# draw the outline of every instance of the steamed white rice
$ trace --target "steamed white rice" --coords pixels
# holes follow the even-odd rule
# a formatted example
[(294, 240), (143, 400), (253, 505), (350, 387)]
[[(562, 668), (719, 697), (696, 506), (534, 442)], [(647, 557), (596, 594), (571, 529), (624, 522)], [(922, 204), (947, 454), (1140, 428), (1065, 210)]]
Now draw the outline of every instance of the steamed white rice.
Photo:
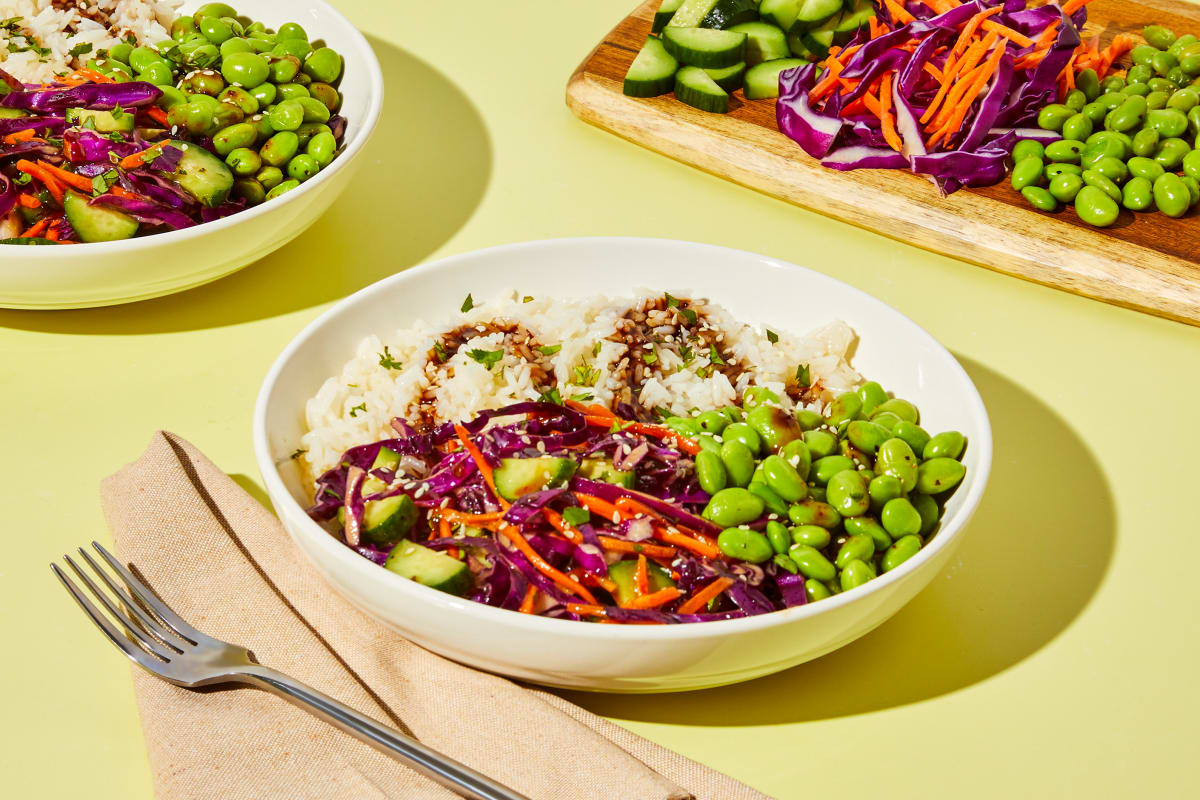
[[(337, 376), (329, 378), (306, 406), (307, 433), (301, 441), (308, 468), (316, 475), (333, 466), (347, 448), (396, 435), (389, 424), (394, 417), (414, 418), (424, 398), (426, 414), (432, 406), (435, 422), (464, 421), (480, 411), (540, 397), (533, 375), (537, 367), (505, 344), (505, 336), (482, 326), (495, 320), (524, 325), (544, 347), (562, 346), (549, 357), (560, 396), (610, 405), (621, 394), (631, 356), (625, 343), (608, 340), (621, 316), (642, 302), (663, 297), (661, 292), (640, 291), (632, 298), (587, 297), (568, 300), (544, 297), (529, 300), (516, 293), (499, 297), (432, 324), (423, 320), (392, 333), (365, 338)], [(645, 407), (667, 408), (675, 415), (687, 415), (735, 403), (749, 386), (767, 387), (790, 405), (785, 389), (800, 364), (807, 364), (815, 391), (806, 404), (820, 408), (835, 395), (858, 386), (863, 380), (848, 362), (856, 337), (850, 326), (838, 321), (804, 335), (776, 330), (777, 342), (771, 342), (767, 332), (739, 322), (719, 306), (690, 297), (691, 307), (700, 311), (725, 351), (745, 368), (733, 385), (721, 371), (712, 369), (707, 354), (697, 352), (686, 366), (675, 351), (667, 347), (654, 349), (656, 358), (635, 400)], [(477, 326), (481, 329), (442, 364), (427, 356), (443, 334), (464, 325)], [(490, 368), (469, 355), (471, 350), (491, 352), (506, 350)]]
[(48, 82), (58, 75), (83, 66), (101, 50), (106, 50), (126, 40), (148, 45), (170, 39), (170, 29), (182, 0), (6, 0), (0, 0), (0, 68), (26, 83)]

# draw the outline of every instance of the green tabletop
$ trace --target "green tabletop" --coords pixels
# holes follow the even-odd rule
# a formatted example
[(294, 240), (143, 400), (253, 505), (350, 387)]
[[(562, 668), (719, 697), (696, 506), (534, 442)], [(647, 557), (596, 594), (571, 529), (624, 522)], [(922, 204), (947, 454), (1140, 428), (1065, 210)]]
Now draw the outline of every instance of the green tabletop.
[[(463, 0), (450, 6), (405, 0), (342, 0), (337, 4), (371, 37), (389, 86), (384, 116), (358, 177), (340, 203), (292, 244), (231, 278), (173, 297), (103, 310), (0, 313), (1, 483), (6, 515), (0, 572), (4, 702), (0, 781), (7, 797), (149, 798), (149, 773), (126, 664), (78, 612), (46, 568), (49, 561), (93, 538), (108, 541), (98, 502), (99, 480), (137, 456), (158, 427), (189, 439), (261, 497), (251, 445), (251, 408), (260, 380), (276, 354), (301, 327), (342, 295), (426, 259), (511, 241), (579, 235), (632, 235), (696, 240), (761, 252), (835, 276), (883, 299), (923, 325), (956, 354), (976, 382), (992, 416), (997, 453), (992, 482), (952, 568), (877, 632), (815, 662), (741, 686), (664, 696), (570, 695), (578, 703), (780, 798), (862, 797), (1184, 796), (1194, 774), (1200, 700), (1193, 683), (1200, 665), (1198, 484), (1200, 457), (1200, 330), (1104, 305), (920, 250), (757, 194), (650, 153), (573, 119), (562, 99), (571, 70), (636, 1)], [(801, 325), (806, 299), (795, 298)]]

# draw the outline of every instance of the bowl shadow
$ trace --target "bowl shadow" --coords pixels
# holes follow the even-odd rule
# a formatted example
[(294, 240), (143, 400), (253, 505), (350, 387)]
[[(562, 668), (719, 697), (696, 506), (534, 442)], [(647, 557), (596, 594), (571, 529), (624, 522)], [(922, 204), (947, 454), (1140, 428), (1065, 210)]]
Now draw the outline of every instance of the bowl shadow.
[(1114, 500), (1098, 462), (1064, 420), (1023, 387), (983, 365), (958, 356), (982, 395), (991, 418), (996, 450), (988, 489), (950, 567), (889, 621), (862, 638), (819, 659), (747, 683), (694, 692), (653, 696), (557, 692), (568, 699), (602, 716), (634, 721), (711, 726), (749, 726), (822, 720), (872, 712), (931, 699), (979, 683), (1021, 662), (1055, 639), (1080, 614), (1102, 583), (1114, 549), (1116, 530)]
[(273, 317), (331, 302), (428, 257), (450, 240), (475, 212), (488, 186), (493, 161), (490, 137), (481, 115), (463, 91), (429, 64), (378, 38), (368, 37), (381, 65), (386, 87), (382, 114), (372, 139), (359, 156), (358, 170), (345, 192), (314, 225), (282, 248), (226, 278), (177, 294), (120, 306), (64, 311), (0, 311), (0, 326), (53, 333), (122, 335), (207, 329)]

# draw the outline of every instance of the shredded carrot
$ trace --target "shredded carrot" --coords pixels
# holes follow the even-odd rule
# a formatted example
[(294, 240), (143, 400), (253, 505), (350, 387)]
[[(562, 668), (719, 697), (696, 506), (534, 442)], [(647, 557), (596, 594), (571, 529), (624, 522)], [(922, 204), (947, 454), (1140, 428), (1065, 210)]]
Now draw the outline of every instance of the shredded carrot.
[(868, 20), (869, 32), (870, 39), (874, 39), (879, 37), (884, 30), (873, 14)]
[(647, 560), (644, 554), (639, 554), (635, 571), (635, 577), (634, 586), (636, 596), (641, 596), (650, 594), (649, 582), (648, 565)]
[(462, 425), (454, 424), (454, 429), (457, 436), (474, 461), (486, 484), (491, 491), (502, 508), (507, 509), (510, 505), (499, 493), (496, 488), (494, 482), (492, 468), (486, 461), (482, 453), (471, 441), (468, 431)]
[(936, 80), (940, 82), (944, 79), (944, 73), (928, 61), (923, 64), (924, 71), (931, 75)]
[(606, 417), (595, 415), (589, 415), (584, 417), (588, 425), (595, 427), (610, 427), (614, 424), (619, 424), (621, 429), (663, 440), (669, 445), (673, 443), (676, 448), (684, 452), (694, 455), (698, 453), (700, 449), (699, 444), (694, 440), (683, 436), (667, 427), (653, 424), (633, 421), (627, 422), (615, 417)]
[(538, 590), (535, 585), (530, 584), (527, 589), (523, 599), (518, 609), (519, 613), (531, 614), (533, 610), (533, 606)]
[(1013, 42), (1022, 48), (1031, 47), (1035, 41), (1015, 30), (994, 21), (988, 20), (980, 25), (983, 29), (996, 34)]
[(706, 542), (691, 537), (679, 531), (673, 531), (668, 528), (659, 529), (656, 527), (655, 538), (667, 543), (690, 551), (696, 554), (712, 558), (720, 558), (722, 554), (719, 548)]
[(145, 114), (155, 121), (164, 126), (168, 124), (168, 120), (167, 113), (154, 105), (143, 110)]
[(60, 238), (60, 232), (57, 226), (49, 226), (46, 232), (45, 238), (50, 241), (58, 241)]
[(678, 608), (678, 614), (689, 614), (696, 613), (706, 606), (708, 602), (717, 597), (733, 584), (734, 580), (724, 577), (718, 577), (698, 591)]
[(887, 9), (893, 21), (901, 25), (914, 21), (916, 19), (896, 0), (883, 0), (883, 4)]
[(477, 526), (488, 523), (499, 521), (503, 516), (503, 512), (494, 512), (478, 514), (473, 514), (451, 509), (437, 509), (436, 514), (440, 517), (454, 523)]
[(966, 51), (981, 24), (989, 18), (1003, 11), (1003, 5), (998, 5), (981, 12), (970, 18), (965, 24), (951, 51), (952, 56), (957, 57)]
[(142, 166), (158, 157), (162, 147), (161, 143), (128, 156), (120, 160), (119, 166), (124, 169), (134, 169)]
[(1062, 12), (1069, 16), (1092, 1), (1093, 0), (1068, 0), (1062, 7)]
[(648, 609), (655, 608), (670, 602), (681, 596), (681, 592), (677, 589), (673, 587), (669, 587), (635, 598), (626, 604), (626, 607), (632, 609)]
[(451, 525), (449, 520), (443, 516), (439, 518), (439, 530), (440, 538), (450, 538), (452, 535)]
[(41, 201), (34, 195), (21, 194), (18, 198), (18, 204), (25, 208), (34, 209), (42, 207)]
[(4, 137), (3, 142), (10, 145), (16, 144), (20, 142), (28, 141), (34, 138), (36, 132), (31, 128), (11, 133)]
[(595, 496), (580, 492), (575, 492), (574, 495), (583, 507), (603, 518), (614, 523), (628, 518), (611, 503)]
[(62, 187), (58, 183), (51, 174), (48, 173), (38, 165), (24, 159), (17, 161), (15, 165), (17, 169), (29, 175), (43, 183), (51, 195), (61, 207), (64, 195)]
[(652, 558), (672, 558), (677, 554), (675, 548), (641, 542), (633, 542), (603, 535), (598, 537), (602, 549), (613, 552), (644, 554)]
[(951, 137), (960, 130), (971, 105), (994, 73), (1006, 49), (1006, 44), (1002, 42), (986, 63), (978, 68), (976, 77), (969, 83), (968, 87), (957, 105), (955, 110), (934, 137), (930, 141), (928, 145), (932, 146), (942, 139)]
[(529, 561), (531, 565), (561, 588), (568, 592), (576, 595), (591, 603), (596, 603), (595, 598), (588, 589), (578, 582), (571, 579), (563, 573), (552, 566), (532, 547), (515, 526), (504, 524), (501, 529), (501, 533), (508, 538)]
[(820, 79), (809, 93), (810, 102), (816, 102), (828, 95), (835, 88), (839, 85), (838, 77), (842, 70), (840, 62), (834, 57), (830, 57), (823, 62), (827, 69), (825, 75)]
[(543, 507), (542, 512), (548, 522), (568, 540), (577, 545), (584, 542), (582, 535), (568, 525), (559, 513), (551, 509)]
[(896, 128), (892, 113), (892, 95), (893, 71), (888, 71), (883, 74), (880, 90), (880, 103), (881, 109), (880, 118), (885, 141), (897, 152), (903, 152), (903, 142)]
[(115, 80), (97, 71), (87, 68), (81, 68), (74, 71), (69, 77), (76, 79), (82, 79), (91, 81), (97, 83), (114, 83)]
[(85, 177), (68, 171), (39, 160), (38, 166), (53, 176), (55, 180), (68, 185), (87, 193), (91, 192), (93, 188), (91, 179)]
[(601, 605), (594, 604), (568, 603), (566, 606), (569, 612), (582, 616), (605, 616), (605, 611)]
[(21, 234), (19, 238), (32, 238), (37, 236), (42, 233), (49, 224), (49, 219), (42, 219), (35, 223), (29, 228)]

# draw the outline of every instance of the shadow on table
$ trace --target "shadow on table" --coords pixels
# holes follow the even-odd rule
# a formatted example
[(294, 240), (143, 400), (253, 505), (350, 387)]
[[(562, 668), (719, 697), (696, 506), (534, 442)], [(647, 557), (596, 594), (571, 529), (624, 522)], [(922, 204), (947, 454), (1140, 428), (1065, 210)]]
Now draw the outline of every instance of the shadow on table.
[(948, 574), (943, 574), (887, 623), (866, 636), (826, 656), (775, 675), (734, 686), (696, 692), (654, 696), (567, 693), (570, 699), (597, 713), (619, 719), (712, 726), (762, 725), (837, 718), (909, 704), (950, 693), (992, 677), (1030, 656), (1063, 632), (1086, 606), (1104, 578), (1115, 543), (1115, 515), (1112, 497), (1099, 464), (1064, 420), (1025, 389), (981, 365), (959, 357), (985, 401), (994, 427), (995, 457), (989, 487)]
[(122, 306), (71, 311), (0, 311), (0, 326), (68, 334), (138, 334), (211, 328), (276, 316), (333, 301), (424, 259), (451, 239), (476, 210), (485, 192), (493, 165), (489, 134), (476, 108), (457, 86), (428, 64), (386, 42), (370, 38), (381, 64), (386, 86), (384, 109), (372, 140), (360, 155), (360, 169), (334, 206), (307, 231), (282, 248), (229, 277), (183, 293)]

